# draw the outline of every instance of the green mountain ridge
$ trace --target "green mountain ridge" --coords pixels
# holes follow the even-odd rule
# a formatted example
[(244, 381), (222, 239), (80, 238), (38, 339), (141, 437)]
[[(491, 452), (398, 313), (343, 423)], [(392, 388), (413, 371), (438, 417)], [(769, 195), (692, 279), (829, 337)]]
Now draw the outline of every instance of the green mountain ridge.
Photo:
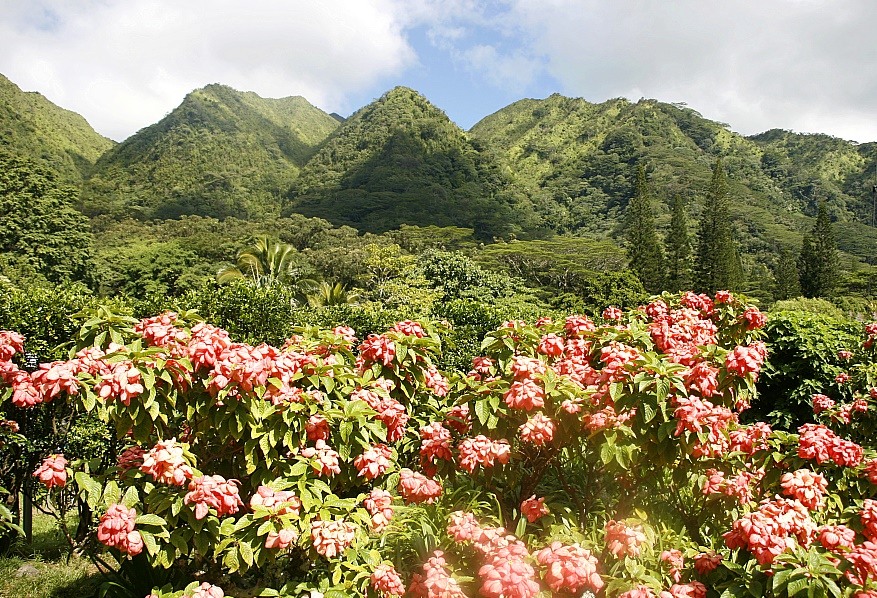
[(276, 216), (279, 209), (279, 193), (287, 188), (315, 149), (339, 124), (338, 120), (314, 107), (300, 96), (266, 100), (252, 92), (240, 92), (215, 83), (190, 93), (179, 106), (159, 122), (140, 131), (100, 157), (85, 189), (82, 207), (87, 214), (136, 212), (141, 218), (173, 218), (187, 213), (215, 217), (237, 216), (253, 219)]
[(58, 173), (65, 182), (80, 183), (89, 173), (100, 156), (114, 146), (115, 142), (98, 134), (81, 115), (59, 107), (37, 92), (25, 92), (0, 73), (0, 148), (9, 153), (32, 159)]
[(362, 231), (380, 233), (407, 224), (469, 227), (482, 239), (533, 230), (538, 219), (524, 194), (515, 193), (510, 181), (501, 171), (493, 156), (416, 91), (398, 86), (349, 117), (308, 162), (292, 186), (284, 212), (324, 218), (338, 225), (351, 225)]

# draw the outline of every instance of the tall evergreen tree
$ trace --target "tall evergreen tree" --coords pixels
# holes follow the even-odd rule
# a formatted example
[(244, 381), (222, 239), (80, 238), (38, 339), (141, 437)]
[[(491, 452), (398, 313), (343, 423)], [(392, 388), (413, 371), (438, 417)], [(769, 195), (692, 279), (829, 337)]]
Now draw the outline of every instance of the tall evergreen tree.
[(818, 215), (810, 235), (805, 235), (798, 261), (798, 266), (801, 290), (802, 294), (807, 297), (829, 297), (833, 294), (837, 281), (837, 275), (839, 267), (839, 261), (836, 242), (825, 202), (821, 201), (819, 205)]
[(690, 289), (691, 285), (691, 246), (683, 201), (681, 195), (677, 194), (671, 202), (671, 218), (669, 232), (664, 244), (665, 248), (667, 269), (665, 283), (665, 288), (673, 292)]
[(732, 234), (729, 209), (728, 187), (720, 157), (716, 162), (711, 182), (708, 188), (698, 228), (695, 267), (695, 285), (698, 290), (712, 294), (719, 290), (736, 290), (742, 283), (742, 270)]
[(784, 300), (794, 298), (801, 295), (801, 291), (797, 266), (794, 257), (787, 250), (782, 250), (774, 267), (774, 298), (777, 300)]
[(630, 263), (630, 267), (638, 276), (646, 291), (650, 293), (657, 293), (662, 290), (664, 274), (664, 260), (662, 250), (656, 233), (650, 195), (646, 179), (644, 167), (640, 164), (637, 168), (634, 196), (628, 204), (627, 219), (627, 256)]

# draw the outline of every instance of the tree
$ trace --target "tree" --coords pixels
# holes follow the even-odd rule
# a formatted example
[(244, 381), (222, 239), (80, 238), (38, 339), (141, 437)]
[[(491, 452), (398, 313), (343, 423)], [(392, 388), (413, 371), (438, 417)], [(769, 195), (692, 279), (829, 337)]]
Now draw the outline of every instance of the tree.
[(714, 167), (712, 179), (708, 188), (697, 234), (697, 247), (695, 265), (695, 286), (699, 291), (712, 294), (720, 290), (735, 290), (742, 282), (742, 273), (732, 234), (729, 209), (728, 188), (720, 157)]
[(275, 284), (290, 284), (301, 278), (306, 270), (310, 269), (306, 258), (296, 251), (292, 245), (273, 240), (264, 235), (256, 238), (254, 244), (238, 253), (237, 258), (237, 266), (220, 269), (217, 274), (217, 282), (222, 283), (237, 279), (249, 279), (258, 287), (271, 286)]
[(774, 268), (774, 298), (777, 300), (785, 300), (797, 297), (801, 295), (801, 290), (797, 265), (791, 253), (782, 249)]
[(665, 281), (665, 289), (672, 291), (688, 290), (691, 286), (691, 247), (682, 197), (677, 194), (671, 202), (671, 217), (669, 233), (665, 240), (665, 246), (667, 270)]
[(57, 174), (29, 160), (0, 151), (0, 254), (7, 254), (17, 265), (16, 270), (31, 269), (53, 283), (69, 280), (84, 280), (90, 273), (93, 238), (90, 232), (88, 219), (73, 207), (78, 195), (74, 188), (60, 183)]
[(634, 196), (628, 204), (627, 217), (627, 255), (631, 269), (636, 273), (646, 290), (651, 293), (657, 293), (662, 290), (664, 275), (664, 256), (655, 229), (651, 200), (644, 167), (640, 164), (637, 168)]
[(836, 242), (825, 202), (821, 201), (819, 205), (818, 215), (814, 226), (809, 235), (805, 235), (798, 261), (798, 269), (801, 291), (805, 297), (830, 297), (833, 293), (836, 285), (839, 266)]

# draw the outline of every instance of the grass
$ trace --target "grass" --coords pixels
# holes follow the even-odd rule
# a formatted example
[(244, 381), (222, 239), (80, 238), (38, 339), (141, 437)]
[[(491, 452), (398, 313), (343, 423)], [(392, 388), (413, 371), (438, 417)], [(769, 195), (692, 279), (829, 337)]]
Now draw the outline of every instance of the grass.
[[(35, 511), (33, 518), (33, 542), (29, 544), (22, 539), (18, 540), (7, 555), (0, 556), (0, 598), (87, 598), (95, 596), (103, 579), (88, 559), (76, 555), (68, 556), (68, 545), (60, 531), (51, 517)], [(33, 576), (17, 576), (18, 569), (29, 564), (39, 572)], [(75, 521), (70, 525), (75, 529)]]

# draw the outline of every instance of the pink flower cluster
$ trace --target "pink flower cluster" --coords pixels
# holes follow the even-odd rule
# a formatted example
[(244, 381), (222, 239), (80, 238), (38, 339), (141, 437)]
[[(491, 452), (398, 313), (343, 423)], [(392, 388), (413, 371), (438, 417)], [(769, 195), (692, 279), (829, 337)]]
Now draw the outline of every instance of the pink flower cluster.
[(128, 509), (119, 504), (113, 504), (101, 518), (98, 526), (97, 535), (99, 541), (108, 546), (116, 548), (123, 553), (133, 556), (138, 554), (144, 549), (143, 541), (139, 532), (135, 530), (135, 522), (137, 515), (135, 509)]
[(319, 477), (325, 476), (330, 477), (341, 472), (339, 460), (339, 455), (335, 450), (328, 446), (324, 440), (317, 440), (314, 447), (307, 447), (300, 450), (301, 456), (311, 460), (311, 466)]
[(431, 504), (441, 495), (443, 490), (440, 483), (427, 477), (422, 474), (406, 469), (402, 469), (400, 473), (399, 492), (406, 503), (424, 503)]
[(460, 467), (471, 474), (477, 466), (492, 467), (497, 462), (504, 464), (509, 462), (511, 455), (511, 448), (507, 440), (503, 439), (495, 441), (483, 435), (463, 439), (458, 445)]
[[(658, 350), (666, 354), (671, 361), (690, 366), (699, 361), (701, 352), (699, 346), (712, 345), (716, 343), (717, 328), (709, 317), (712, 313), (712, 301), (707, 298), (701, 300), (694, 295), (683, 297), (682, 303), (684, 307), (671, 311), (663, 300), (658, 300), (646, 306), (645, 311), (652, 319), (648, 329)], [(709, 310), (700, 308), (709, 305)]]
[(67, 476), (66, 466), (67, 462), (63, 454), (54, 454), (44, 459), (41, 465), (32, 473), (36, 477), (48, 488), (58, 487), (62, 488), (66, 486)]
[(350, 545), (355, 537), (357, 527), (344, 521), (326, 521), (318, 519), (311, 522), (311, 537), (313, 545), (317, 553), (327, 558), (333, 558), (343, 553)]
[(204, 582), (190, 595), (184, 595), (179, 598), (224, 598), (225, 596), (224, 591), (218, 586)]
[(798, 501), (779, 498), (762, 501), (758, 510), (734, 521), (732, 530), (723, 534), (726, 544), (730, 549), (745, 548), (754, 554), (760, 565), (770, 564), (777, 556), (793, 546), (796, 538), (799, 545), (806, 547), (811, 543), (817, 532), (816, 526), (810, 518), (808, 509)]
[(365, 401), (371, 408), (377, 412), (377, 419), (385, 424), (388, 431), (387, 438), (388, 442), (394, 442), (402, 438), (407, 432), (406, 426), (410, 418), (403, 404), (389, 397), (383, 397), (373, 390), (359, 389), (350, 394), (351, 399)]
[(760, 341), (756, 341), (747, 346), (737, 346), (727, 355), (725, 364), (727, 371), (736, 373), (742, 377), (751, 372), (756, 378), (762, 367), (767, 356), (766, 346)]
[(640, 552), (640, 545), (647, 539), (639, 527), (630, 527), (623, 521), (609, 520), (605, 526), (605, 542), (607, 547), (616, 557), (629, 556), (638, 556)]
[(857, 444), (839, 437), (826, 426), (817, 424), (805, 424), (799, 428), (799, 437), (798, 456), (803, 459), (814, 459), (820, 464), (829, 459), (833, 460), (839, 466), (857, 467), (861, 462), (864, 454), (862, 447)]
[(299, 538), (298, 534), (294, 529), (285, 528), (278, 531), (272, 531), (267, 535), (263, 546), (267, 549), (272, 549), (283, 550), (287, 548)]
[(548, 510), (544, 505), (545, 497), (541, 497), (537, 499), (535, 494), (529, 498), (522, 501), (520, 508), (522, 513), (527, 517), (528, 522), (532, 523), (550, 512)]
[(386, 528), (392, 518), (394, 511), (392, 505), (393, 496), (386, 490), (375, 488), (370, 492), (369, 496), (365, 498), (364, 505), (371, 516), (371, 522), (370, 526), (373, 532), (380, 533)]
[(212, 476), (202, 476), (192, 479), (189, 483), (189, 491), (184, 498), (184, 504), (195, 504), (195, 517), (199, 520), (204, 518), (208, 513), (210, 508), (215, 508), (218, 517), (236, 513), (243, 504), (239, 494), (238, 480), (227, 480), (218, 474)]
[(540, 412), (534, 415), (518, 428), (522, 441), (531, 443), (540, 446), (551, 442), (554, 436), (556, 427), (553, 421)]
[(408, 591), (410, 598), (467, 598), (456, 581), (450, 574), (446, 567), (443, 551), (436, 550), (423, 566), (423, 573), (414, 573)]
[(537, 558), (538, 562), (546, 567), (544, 579), (553, 592), (558, 593), (567, 591), (577, 596), (584, 589), (589, 589), (594, 592), (598, 592), (605, 585), (597, 570), (598, 561), (588, 550), (581, 548), (578, 544), (566, 545), (556, 540), (538, 553)]
[(100, 397), (106, 401), (117, 399), (127, 406), (132, 398), (140, 394), (145, 390), (141, 382), (141, 372), (128, 360), (116, 362), (109, 366), (109, 371), (102, 373), (100, 381), (95, 385), (94, 389)]
[(812, 395), (813, 413), (818, 414), (832, 408), (835, 406), (835, 401), (826, 395), (817, 393)]
[(400, 576), (392, 565), (386, 564), (381, 564), (376, 567), (370, 577), (371, 585), (380, 596), (402, 596), (405, 592), (405, 588)]
[(759, 482), (765, 473), (762, 469), (754, 472), (746, 471), (742, 471), (736, 476), (728, 480), (725, 479), (724, 472), (709, 468), (706, 472), (708, 478), (703, 490), (704, 495), (721, 493), (727, 496), (736, 497), (742, 506), (752, 501), (754, 497), (752, 489), (753, 484)]
[(354, 459), (354, 465), (358, 472), (358, 477), (363, 477), (367, 480), (373, 480), (387, 471), (391, 466), (392, 451), (386, 444), (379, 443), (372, 446)]
[(270, 510), (274, 516), (282, 516), (290, 514), (298, 516), (301, 508), (301, 500), (291, 491), (276, 491), (268, 486), (260, 485), (256, 493), (250, 499), (249, 504), (251, 508), (264, 507)]
[(433, 476), (437, 469), (435, 463), (437, 459), (453, 462), (454, 458), (452, 451), (451, 444), (452, 437), (450, 431), (437, 421), (425, 426), (420, 429), (421, 445), (419, 453), (421, 466), (428, 475)]
[(844, 525), (828, 525), (821, 527), (818, 531), (818, 539), (824, 548), (833, 552), (838, 553), (841, 547), (848, 549), (852, 549), (854, 545), (856, 535), (855, 531)]
[(824, 505), (823, 500), (823, 496), (827, 488), (828, 482), (821, 474), (813, 472), (807, 469), (800, 469), (793, 472), (783, 474), (781, 480), (781, 484), (784, 494), (798, 500), (806, 507), (811, 510), (815, 510), (820, 508)]
[(194, 473), (183, 456), (183, 448), (176, 444), (175, 439), (158, 442), (145, 457), (143, 463), (140, 467), (141, 471), (151, 474), (156, 481), (172, 485), (183, 486), (187, 480), (192, 478)]
[(360, 354), (366, 362), (378, 362), (388, 367), (392, 364), (396, 354), (396, 349), (395, 342), (385, 335), (370, 334), (366, 340), (359, 346)]

